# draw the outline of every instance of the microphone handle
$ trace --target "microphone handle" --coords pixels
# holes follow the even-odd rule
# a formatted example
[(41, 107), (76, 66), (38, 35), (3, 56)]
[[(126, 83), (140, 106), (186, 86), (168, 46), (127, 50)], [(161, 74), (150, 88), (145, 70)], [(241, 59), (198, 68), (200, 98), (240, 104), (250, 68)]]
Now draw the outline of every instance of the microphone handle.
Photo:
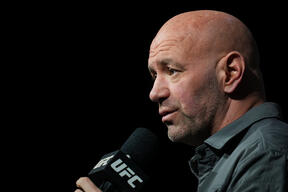
[(114, 187), (112, 183), (108, 181), (104, 181), (100, 186), (100, 188), (102, 191), (103, 192), (121, 192), (119, 190)]

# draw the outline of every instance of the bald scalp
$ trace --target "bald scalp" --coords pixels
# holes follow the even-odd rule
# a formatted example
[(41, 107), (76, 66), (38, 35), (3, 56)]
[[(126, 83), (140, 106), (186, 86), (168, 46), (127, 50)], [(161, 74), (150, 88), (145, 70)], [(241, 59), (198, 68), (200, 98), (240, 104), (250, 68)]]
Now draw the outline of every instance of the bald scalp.
[(166, 39), (172, 38), (176, 39), (180, 42), (184, 42), (186, 40), (185, 44), (190, 43), (189, 50), (191, 55), (201, 57), (207, 57), (210, 55), (213, 57), (217, 57), (217, 55), (224, 55), (232, 51), (238, 51), (244, 57), (246, 64), (258, 77), (262, 75), (259, 74), (259, 55), (257, 45), (249, 29), (240, 20), (233, 16), (224, 12), (209, 10), (201, 10), (197, 11), (193, 11), (182, 13), (171, 18), (161, 27), (151, 45), (150, 50), (153, 51), (162, 42)]

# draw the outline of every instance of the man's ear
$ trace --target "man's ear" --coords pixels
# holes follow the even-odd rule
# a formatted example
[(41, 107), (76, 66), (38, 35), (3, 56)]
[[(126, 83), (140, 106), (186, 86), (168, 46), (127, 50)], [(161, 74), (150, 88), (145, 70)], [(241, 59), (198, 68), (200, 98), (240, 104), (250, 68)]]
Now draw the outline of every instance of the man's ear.
[(244, 58), (240, 53), (236, 51), (231, 51), (233, 52), (230, 52), (219, 61), (217, 66), (218, 76), (222, 85), (223, 91), (227, 94), (232, 94), (236, 90), (243, 78), (243, 76), (245, 69), (245, 62)]

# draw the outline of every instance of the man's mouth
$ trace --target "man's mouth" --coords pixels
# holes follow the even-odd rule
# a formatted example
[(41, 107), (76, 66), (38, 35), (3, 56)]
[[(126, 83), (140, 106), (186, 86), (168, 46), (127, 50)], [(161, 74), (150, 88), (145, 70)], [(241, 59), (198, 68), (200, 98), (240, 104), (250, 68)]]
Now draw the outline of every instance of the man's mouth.
[(171, 110), (173, 109), (165, 109), (163, 110), (159, 110), (159, 113), (162, 117), (162, 121), (163, 123), (170, 122), (172, 121), (177, 112), (177, 110), (175, 109)]

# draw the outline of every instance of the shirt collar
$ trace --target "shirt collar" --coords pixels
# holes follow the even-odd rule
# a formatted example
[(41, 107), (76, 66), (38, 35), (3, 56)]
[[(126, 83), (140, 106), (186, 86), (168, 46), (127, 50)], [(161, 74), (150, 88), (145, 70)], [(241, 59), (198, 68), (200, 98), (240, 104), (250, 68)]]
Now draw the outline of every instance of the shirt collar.
[(276, 103), (266, 102), (262, 104), (252, 108), (241, 117), (230, 124), (226, 126), (214, 134), (203, 142), (214, 148), (220, 150), (224, 147), (227, 142), (251, 125), (256, 122), (262, 119), (267, 118), (276, 117), (280, 118), (280, 108)]

